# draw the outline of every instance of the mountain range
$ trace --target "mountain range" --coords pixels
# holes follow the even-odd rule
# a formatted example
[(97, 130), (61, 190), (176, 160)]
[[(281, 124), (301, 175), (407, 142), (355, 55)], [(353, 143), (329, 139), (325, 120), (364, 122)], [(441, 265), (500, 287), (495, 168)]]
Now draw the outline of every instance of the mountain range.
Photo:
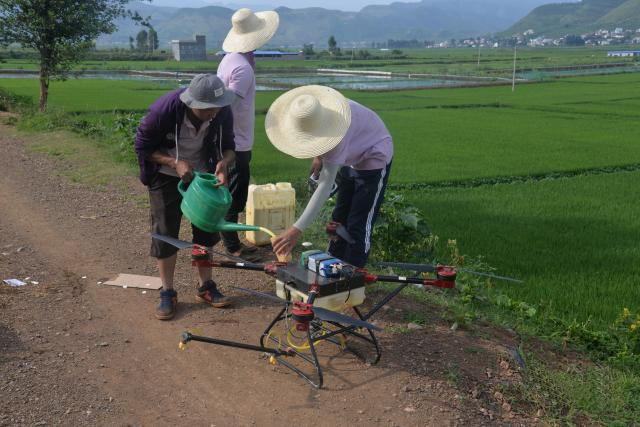
[[(538, 6), (550, 2), (546, 0), (424, 0), (417, 2), (398, 2), (387, 5), (375, 5), (367, 6), (356, 12), (349, 12), (319, 8), (304, 8), (296, 9), (281, 7), (276, 9), (280, 15), (280, 28), (270, 43), (271, 47), (299, 47), (306, 43), (312, 43), (319, 48), (326, 48), (328, 37), (333, 35), (341, 46), (364, 46), (389, 39), (404, 40), (444, 40), (452, 38), (472, 37), (504, 30)], [(211, 6), (196, 8), (183, 8), (161, 7), (146, 3), (135, 2), (130, 4), (130, 9), (138, 11), (142, 16), (151, 16), (151, 22), (158, 34), (161, 48), (168, 48), (170, 41), (176, 39), (193, 39), (195, 34), (205, 34), (209, 49), (219, 48), (228, 31), (233, 10), (225, 7)], [(115, 33), (101, 37), (97, 45), (128, 45), (130, 36), (135, 37), (141, 28), (126, 20), (118, 21), (119, 30)]]
[(538, 34), (543, 34), (550, 37), (571, 34), (580, 34), (597, 30), (602, 28), (610, 30), (616, 27), (628, 29), (640, 29), (640, 0), (583, 0), (578, 3), (550, 4), (537, 7), (532, 12), (505, 31), (504, 35), (524, 32), (531, 28)]
[[(429, 40), (438, 41), (495, 34), (506, 37), (532, 29), (537, 33), (550, 37), (589, 32), (602, 28), (611, 30), (617, 27), (628, 29), (640, 28), (640, 0), (587, 0), (548, 4), (550, 0), (424, 0), (417, 2), (397, 2), (387, 5), (369, 5), (356, 12), (319, 8), (299, 8), (277, 7), (281, 22), (278, 32), (267, 47), (300, 47), (304, 44), (312, 43), (319, 49), (326, 48), (329, 36), (333, 35), (341, 47), (361, 47), (370, 46), (371, 42), (383, 42), (389, 39), (402, 40)], [(218, 6), (191, 8), (163, 7), (149, 3), (133, 2), (129, 7), (144, 16), (151, 16), (151, 23), (158, 33), (161, 49), (167, 49), (171, 40), (192, 40), (195, 34), (205, 34), (209, 49), (218, 49), (227, 33), (234, 9)], [(134, 38), (140, 29), (129, 20), (119, 20), (117, 33), (100, 37), (97, 45), (128, 46), (130, 36)]]

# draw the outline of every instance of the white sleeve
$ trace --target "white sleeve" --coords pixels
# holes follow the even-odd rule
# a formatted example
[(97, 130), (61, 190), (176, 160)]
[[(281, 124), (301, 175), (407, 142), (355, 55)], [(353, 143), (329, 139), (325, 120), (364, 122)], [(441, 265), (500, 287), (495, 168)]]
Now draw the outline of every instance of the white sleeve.
[(330, 195), (331, 189), (341, 165), (328, 164), (324, 163), (319, 176), (318, 185), (301, 216), (293, 225), (302, 232), (315, 220), (320, 210)]

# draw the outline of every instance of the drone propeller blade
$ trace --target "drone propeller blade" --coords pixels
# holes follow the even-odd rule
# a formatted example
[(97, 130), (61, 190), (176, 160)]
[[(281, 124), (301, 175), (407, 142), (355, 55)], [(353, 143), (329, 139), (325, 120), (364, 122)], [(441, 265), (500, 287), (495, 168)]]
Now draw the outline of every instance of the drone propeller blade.
[(433, 265), (427, 264), (402, 263), (396, 262), (380, 262), (379, 265), (383, 267), (392, 267), (405, 269), (423, 273), (434, 272), (437, 270)]
[(354, 244), (356, 242), (353, 238), (349, 233), (346, 228), (346, 227), (341, 224), (336, 228), (336, 234), (342, 238), (348, 243), (350, 244)]
[(470, 274), (481, 276), (507, 281), (518, 283), (524, 283), (524, 281), (520, 279), (518, 279), (502, 276), (494, 275), (494, 274), (478, 272), (465, 269), (456, 268), (456, 270)]
[(156, 233), (152, 233), (151, 236), (156, 239), (159, 240), (163, 241), (176, 247), (179, 249), (183, 249), (188, 248), (195, 246), (198, 246), (193, 243), (177, 239), (172, 237), (161, 235)]
[[(152, 233), (151, 236), (156, 239), (163, 241), (176, 247), (179, 249), (184, 249), (189, 248), (200, 245), (171, 237), (162, 235), (156, 233)], [(212, 253), (222, 256), (241, 263), (246, 263), (247, 261), (239, 257), (228, 254), (222, 253), (212, 248), (208, 248), (207, 250)]]
[(313, 306), (312, 308), (314, 313), (316, 317), (322, 320), (330, 321), (368, 329), (382, 331), (382, 328), (362, 320), (357, 319), (329, 310), (319, 307)]
[[(414, 271), (422, 273), (428, 273), (435, 272), (436, 268), (434, 265), (428, 264), (400, 263), (398, 262), (380, 262), (379, 265), (383, 267), (392, 267), (405, 269)], [(479, 272), (456, 267), (454, 268), (458, 271), (463, 272), (470, 274), (492, 278), (498, 280), (510, 281), (517, 283), (523, 283), (523, 280), (487, 273)]]
[(284, 300), (276, 296), (277, 295), (269, 294), (265, 293), (251, 289), (244, 288), (235, 286), (231, 286), (231, 287), (240, 291), (258, 296), (268, 299), (272, 301), (284, 304), (289, 304), (289, 301)]

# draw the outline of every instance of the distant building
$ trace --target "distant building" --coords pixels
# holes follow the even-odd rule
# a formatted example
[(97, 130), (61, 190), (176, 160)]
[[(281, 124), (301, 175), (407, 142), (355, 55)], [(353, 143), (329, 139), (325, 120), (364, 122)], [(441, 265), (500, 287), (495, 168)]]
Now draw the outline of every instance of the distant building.
[(191, 40), (173, 40), (171, 43), (173, 55), (177, 61), (202, 61), (206, 60), (206, 39), (204, 35), (195, 35), (195, 41)]
[(607, 56), (612, 57), (623, 57), (640, 56), (640, 50), (626, 50), (622, 51), (609, 51), (607, 52)]

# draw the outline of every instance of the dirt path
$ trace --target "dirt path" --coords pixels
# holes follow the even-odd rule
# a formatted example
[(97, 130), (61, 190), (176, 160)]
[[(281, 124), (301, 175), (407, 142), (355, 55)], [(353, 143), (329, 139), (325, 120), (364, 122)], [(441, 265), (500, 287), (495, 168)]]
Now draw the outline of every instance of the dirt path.
[[(15, 289), (0, 283), (0, 425), (123, 425), (266, 426), (293, 423), (301, 425), (528, 425), (536, 421), (513, 412), (499, 393), (500, 387), (519, 378), (509, 365), (508, 348), (514, 345), (512, 336), (489, 330), (473, 333), (450, 330), (433, 310), (428, 327), (408, 333), (382, 332), (383, 358), (373, 367), (334, 347), (322, 348), (325, 382), (323, 390), (315, 390), (283, 367), (272, 367), (258, 353), (194, 343), (183, 353), (177, 349), (179, 334), (187, 328), (197, 328), (205, 335), (254, 343), (277, 309), (252, 297), (239, 297), (233, 309), (215, 310), (193, 302), (193, 281), (186, 253), (180, 255), (177, 282), (180, 304), (177, 319), (164, 323), (153, 318), (157, 292), (107, 287), (97, 283), (121, 273), (154, 274), (154, 264), (148, 256), (148, 211), (122, 192), (97, 190), (69, 182), (55, 172), (67, 167), (62, 162), (26, 153), (23, 140), (9, 128), (0, 126), (0, 279), (29, 277), (27, 286)], [(268, 290), (274, 285), (265, 274), (240, 271), (215, 271), (218, 282)], [(375, 321), (391, 330), (403, 323), (402, 312), (412, 302), (399, 298)], [(126, 178), (130, 194), (145, 195), (145, 189), (130, 178)]]

